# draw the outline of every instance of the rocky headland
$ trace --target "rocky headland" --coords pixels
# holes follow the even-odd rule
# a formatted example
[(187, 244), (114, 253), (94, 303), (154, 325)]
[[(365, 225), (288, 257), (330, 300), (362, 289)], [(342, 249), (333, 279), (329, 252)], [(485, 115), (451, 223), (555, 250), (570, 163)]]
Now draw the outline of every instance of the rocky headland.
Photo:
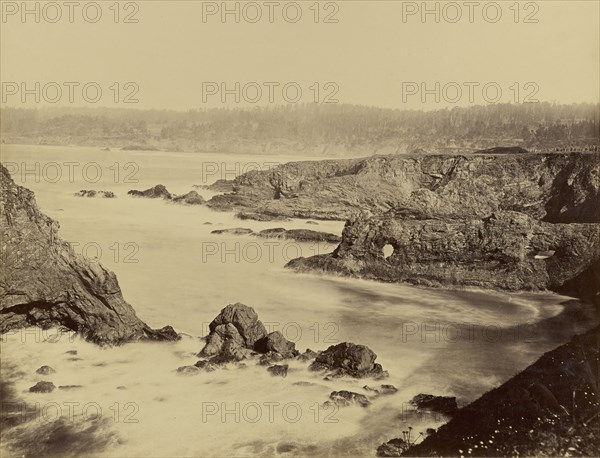
[(229, 229), (221, 229), (212, 231), (211, 234), (224, 235), (250, 235), (265, 238), (273, 238), (294, 240), (300, 242), (316, 242), (333, 243), (337, 244), (341, 241), (341, 237), (335, 234), (317, 231), (302, 229), (288, 229), (280, 228), (266, 229), (255, 233), (251, 228), (231, 228)]
[(2, 234), (2, 270), (0, 280), (0, 333), (32, 326), (46, 328), (57, 326), (79, 333), (88, 340), (101, 344), (119, 344), (134, 340), (176, 340), (179, 336), (169, 325), (159, 330), (152, 329), (138, 318), (132, 307), (124, 300), (115, 274), (107, 270), (97, 263), (90, 262), (75, 253), (70, 245), (58, 236), (58, 223), (39, 211), (32, 191), (15, 184), (4, 166), (0, 165), (1, 212), (0, 227)]

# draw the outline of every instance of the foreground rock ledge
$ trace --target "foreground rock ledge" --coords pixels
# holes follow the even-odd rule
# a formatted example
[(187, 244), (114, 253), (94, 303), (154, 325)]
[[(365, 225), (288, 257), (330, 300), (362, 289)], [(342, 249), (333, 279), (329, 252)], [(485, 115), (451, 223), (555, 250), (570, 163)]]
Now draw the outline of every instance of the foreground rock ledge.
[(37, 326), (44, 328), (59, 326), (77, 332), (87, 340), (101, 344), (119, 344), (135, 340), (178, 340), (178, 334), (169, 326), (156, 330), (152, 329), (137, 317), (132, 307), (124, 300), (115, 274), (103, 268), (100, 264), (89, 262), (74, 253), (70, 245), (58, 237), (59, 223), (39, 212), (33, 192), (15, 184), (5, 167), (0, 164), (0, 199), (1, 207), (0, 228), (2, 232), (2, 271), (0, 275), (0, 333), (26, 327)]

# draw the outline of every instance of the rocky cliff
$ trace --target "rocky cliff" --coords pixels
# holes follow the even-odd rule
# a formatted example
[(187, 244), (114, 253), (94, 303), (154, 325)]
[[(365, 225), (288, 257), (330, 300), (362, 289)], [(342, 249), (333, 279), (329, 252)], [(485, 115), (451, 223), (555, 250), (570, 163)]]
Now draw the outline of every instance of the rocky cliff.
[(456, 413), (452, 420), (422, 442), (410, 448), (400, 447), (397, 454), (383, 456), (400, 456), (403, 450), (406, 456), (598, 456), (600, 452), (600, 423), (599, 412), (600, 402), (598, 366), (600, 362), (600, 328), (596, 327), (584, 335), (576, 336), (568, 343), (545, 354), (533, 364), (497, 388), (490, 391)]
[(364, 159), (336, 160), (290, 163), (263, 171), (252, 171), (238, 177), (232, 182), (233, 192), (213, 197), (207, 205), (218, 210), (239, 210), (301, 218), (348, 219), (364, 210), (379, 213), (394, 209), (403, 212), (405, 216), (459, 218), (484, 217), (501, 210), (519, 211), (539, 220), (558, 223), (585, 223), (600, 222), (600, 156), (596, 153), (534, 154), (527, 153), (493, 154), (483, 153), (466, 156), (440, 155), (374, 156)]
[(137, 317), (132, 307), (124, 300), (115, 275), (96, 263), (89, 262), (74, 253), (70, 245), (57, 236), (58, 223), (40, 212), (35, 202), (33, 192), (14, 183), (5, 167), (0, 165), (1, 207), (0, 228), (2, 232), (2, 271), (0, 275), (0, 334), (15, 329), (31, 326), (46, 328), (53, 326), (61, 326), (77, 332), (88, 340), (103, 344), (117, 344), (137, 339), (175, 340), (179, 337), (172, 328), (166, 327), (160, 330), (153, 330)]

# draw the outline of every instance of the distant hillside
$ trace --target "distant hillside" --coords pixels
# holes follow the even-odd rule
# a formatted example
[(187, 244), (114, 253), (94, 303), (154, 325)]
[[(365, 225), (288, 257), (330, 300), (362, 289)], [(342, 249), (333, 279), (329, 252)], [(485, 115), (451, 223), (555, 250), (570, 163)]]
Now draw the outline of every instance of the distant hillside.
[(157, 149), (169, 151), (194, 151), (342, 156), (364, 156), (372, 154), (398, 154), (420, 149), (429, 151), (466, 153), (501, 146), (520, 146), (532, 151), (548, 150), (597, 149), (599, 144), (600, 118), (598, 104), (559, 105), (547, 103), (517, 105), (505, 104), (428, 111), (407, 111), (348, 105), (308, 105), (247, 109), (211, 109), (182, 112), (159, 110), (145, 110), (109, 108), (45, 108), (41, 109), (5, 108), (1, 110), (2, 123), (0, 132), (4, 143), (25, 143), (63, 145), (67, 144), (132, 149)]

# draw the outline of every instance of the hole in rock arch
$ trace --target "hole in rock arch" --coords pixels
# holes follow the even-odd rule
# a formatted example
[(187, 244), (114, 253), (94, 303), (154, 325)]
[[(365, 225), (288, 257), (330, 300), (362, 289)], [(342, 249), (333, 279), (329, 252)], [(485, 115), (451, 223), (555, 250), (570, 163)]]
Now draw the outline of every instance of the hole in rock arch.
[(394, 248), (391, 244), (387, 244), (383, 246), (383, 254), (386, 259), (390, 258), (394, 252)]

